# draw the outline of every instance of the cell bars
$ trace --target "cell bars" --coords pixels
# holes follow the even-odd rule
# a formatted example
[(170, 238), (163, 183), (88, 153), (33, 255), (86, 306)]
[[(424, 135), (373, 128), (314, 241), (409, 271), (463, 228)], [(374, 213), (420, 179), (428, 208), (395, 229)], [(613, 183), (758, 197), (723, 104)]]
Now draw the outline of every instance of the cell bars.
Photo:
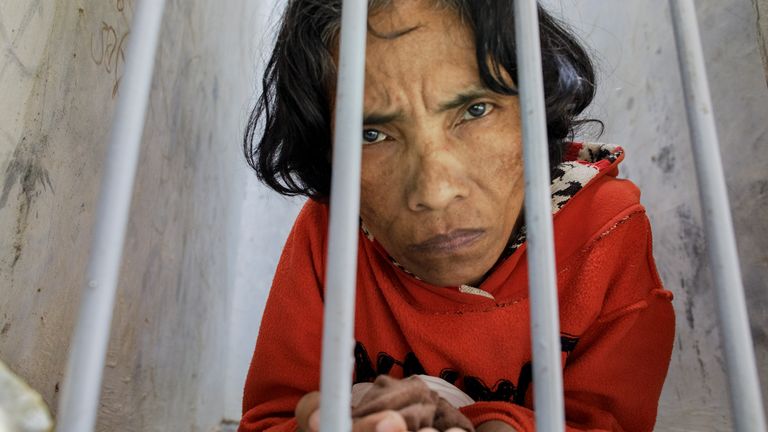
[(153, 74), (155, 57), (165, 0), (138, 0), (136, 6), (132, 29), (127, 48), (125, 69), (114, 114), (109, 145), (103, 171), (103, 181), (100, 192), (90, 254), (77, 324), (71, 345), (58, 412), (57, 432), (88, 432), (94, 428), (114, 306), (114, 301), (134, 182)]
[[(59, 413), (58, 432), (92, 431), (94, 426), (117, 281), (151, 80), (164, 0), (138, 0), (127, 56), (126, 70), (117, 104), (97, 212), (97, 219), (81, 309), (67, 367)], [(355, 292), (358, 234), (362, 122), (367, 16), (367, 0), (343, 0), (337, 94), (327, 272), (321, 384), (321, 431), (326, 432), (351, 430), (350, 390), (352, 382)], [(717, 287), (723, 344), (727, 361), (734, 422), (737, 432), (765, 432), (765, 422), (720, 155), (693, 0), (670, 0), (678, 47), (705, 222), (707, 227), (709, 253)], [(537, 431), (564, 431), (564, 412), (552, 221), (550, 205), (549, 166), (537, 4), (535, 0), (515, 0), (518, 78), (523, 129), (528, 250)]]
[(669, 0), (679, 60), (704, 221), (707, 235), (707, 247), (717, 295), (722, 349), (726, 359), (733, 422), (736, 432), (766, 432), (766, 425), (743, 287), (726, 186), (719, 149), (719, 144), (694, 3), (690, 0)]
[(361, 143), (363, 128), (363, 107), (368, 0), (343, 0), (334, 135), (332, 183), (331, 188), (326, 276), (321, 374), (320, 428), (321, 432), (351, 431), (351, 393), (353, 364), (354, 326), (360, 199)]
[(524, 155), (525, 191), (525, 218), (527, 227), (529, 295), (531, 306), (531, 331), (535, 417), (537, 430), (559, 432), (564, 430), (565, 419), (561, 357), (560, 331), (555, 263), (550, 181), (550, 171), (541, 50), (537, 0), (514, 0), (518, 82)]

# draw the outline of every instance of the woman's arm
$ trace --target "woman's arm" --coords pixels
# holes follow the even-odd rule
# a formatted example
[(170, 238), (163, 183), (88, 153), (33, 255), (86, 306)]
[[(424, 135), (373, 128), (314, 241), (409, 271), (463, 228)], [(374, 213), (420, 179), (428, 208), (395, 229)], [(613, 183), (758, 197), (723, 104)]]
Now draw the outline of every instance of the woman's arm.
[[(238, 432), (314, 430), (311, 425), (319, 405), (319, 378), (322, 333), (323, 295), (322, 285), (325, 244), (322, 227), (327, 226), (326, 213), (318, 203), (308, 203), (302, 211), (286, 243), (270, 292), (261, 325), (258, 339), (245, 386), (243, 401), (243, 413)], [(392, 430), (405, 432), (412, 425), (430, 426), (439, 424), (451, 426), (466, 425), (468, 431), (473, 427), (466, 418), (450, 405), (441, 403), (428, 387), (419, 380), (402, 380), (381, 376), (355, 410), (354, 432), (377, 431), (381, 422), (388, 419)]]
[(260, 327), (258, 339), (245, 385), (243, 400), (243, 413), (238, 432), (275, 431), (295, 431), (297, 426), (294, 414), (297, 403), (305, 394), (318, 390), (322, 332), (323, 295), (321, 282), (323, 277), (322, 261), (325, 242), (323, 227), (327, 226), (326, 216), (320, 204), (308, 202), (300, 213), (286, 242), (271, 288)]
[(477, 432), (516, 432), (516, 429), (509, 425), (501, 421), (490, 421), (482, 424), (477, 427)]

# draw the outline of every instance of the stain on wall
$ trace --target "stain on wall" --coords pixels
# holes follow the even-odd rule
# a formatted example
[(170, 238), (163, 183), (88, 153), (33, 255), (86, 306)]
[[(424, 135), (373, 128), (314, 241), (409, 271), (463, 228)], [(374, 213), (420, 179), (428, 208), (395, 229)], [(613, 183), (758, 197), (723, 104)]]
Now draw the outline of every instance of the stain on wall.
[(768, 0), (753, 0), (756, 15), (757, 27), (757, 43), (760, 48), (761, 56), (763, 60), (766, 77), (766, 85), (768, 85)]
[[(622, 144), (628, 150), (623, 175), (640, 185), (654, 232), (654, 250), (660, 274), (667, 288), (674, 292), (677, 315), (677, 335), (670, 371), (661, 401), (657, 431), (715, 431), (732, 430), (723, 357), (720, 348), (716, 303), (706, 250), (706, 238), (702, 222), (673, 32), (667, 3), (636, 0), (617, 2), (563, 0), (547, 2), (576, 28), (595, 54), (600, 71), (599, 92), (590, 114), (605, 121), (607, 130), (600, 140)], [(768, 285), (768, 203), (765, 195), (768, 176), (768, 157), (764, 154), (768, 137), (768, 91), (761, 54), (766, 39), (757, 32), (753, 0), (732, 1), (702, 0), (696, 2), (710, 81), (729, 193), (763, 392), (768, 388)], [(757, 0), (758, 4), (765, 10), (765, 0)]]

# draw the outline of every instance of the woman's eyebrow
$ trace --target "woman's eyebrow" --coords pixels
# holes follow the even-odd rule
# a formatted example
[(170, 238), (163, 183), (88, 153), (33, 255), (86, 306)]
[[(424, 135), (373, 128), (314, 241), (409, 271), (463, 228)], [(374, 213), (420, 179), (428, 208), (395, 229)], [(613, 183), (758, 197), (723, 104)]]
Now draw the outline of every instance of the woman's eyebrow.
[[(438, 113), (452, 110), (463, 106), (474, 100), (488, 96), (492, 91), (480, 85), (476, 85), (463, 92), (458, 94), (450, 100), (440, 103), (436, 111)], [(400, 120), (405, 116), (401, 110), (389, 113), (378, 113), (374, 112), (368, 113), (364, 113), (364, 124), (373, 126), (386, 124)]]
[(488, 96), (492, 91), (482, 86), (473, 86), (473, 87), (464, 92), (460, 93), (450, 100), (439, 104), (438, 107), (437, 112), (444, 112), (459, 108), (477, 99)]
[(364, 113), (364, 119), (363, 121), (365, 125), (381, 125), (390, 123), (401, 119), (404, 117), (402, 111), (395, 111), (397, 112), (385, 113)]

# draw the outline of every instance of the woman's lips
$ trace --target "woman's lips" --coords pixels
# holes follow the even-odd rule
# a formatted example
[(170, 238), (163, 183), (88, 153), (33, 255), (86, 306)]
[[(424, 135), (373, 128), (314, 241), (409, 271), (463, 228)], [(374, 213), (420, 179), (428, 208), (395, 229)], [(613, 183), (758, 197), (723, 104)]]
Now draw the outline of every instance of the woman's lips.
[(458, 229), (445, 234), (440, 234), (430, 238), (423, 242), (416, 244), (410, 245), (409, 249), (415, 252), (436, 254), (457, 252), (461, 249), (471, 246), (485, 234), (485, 231), (481, 229)]

